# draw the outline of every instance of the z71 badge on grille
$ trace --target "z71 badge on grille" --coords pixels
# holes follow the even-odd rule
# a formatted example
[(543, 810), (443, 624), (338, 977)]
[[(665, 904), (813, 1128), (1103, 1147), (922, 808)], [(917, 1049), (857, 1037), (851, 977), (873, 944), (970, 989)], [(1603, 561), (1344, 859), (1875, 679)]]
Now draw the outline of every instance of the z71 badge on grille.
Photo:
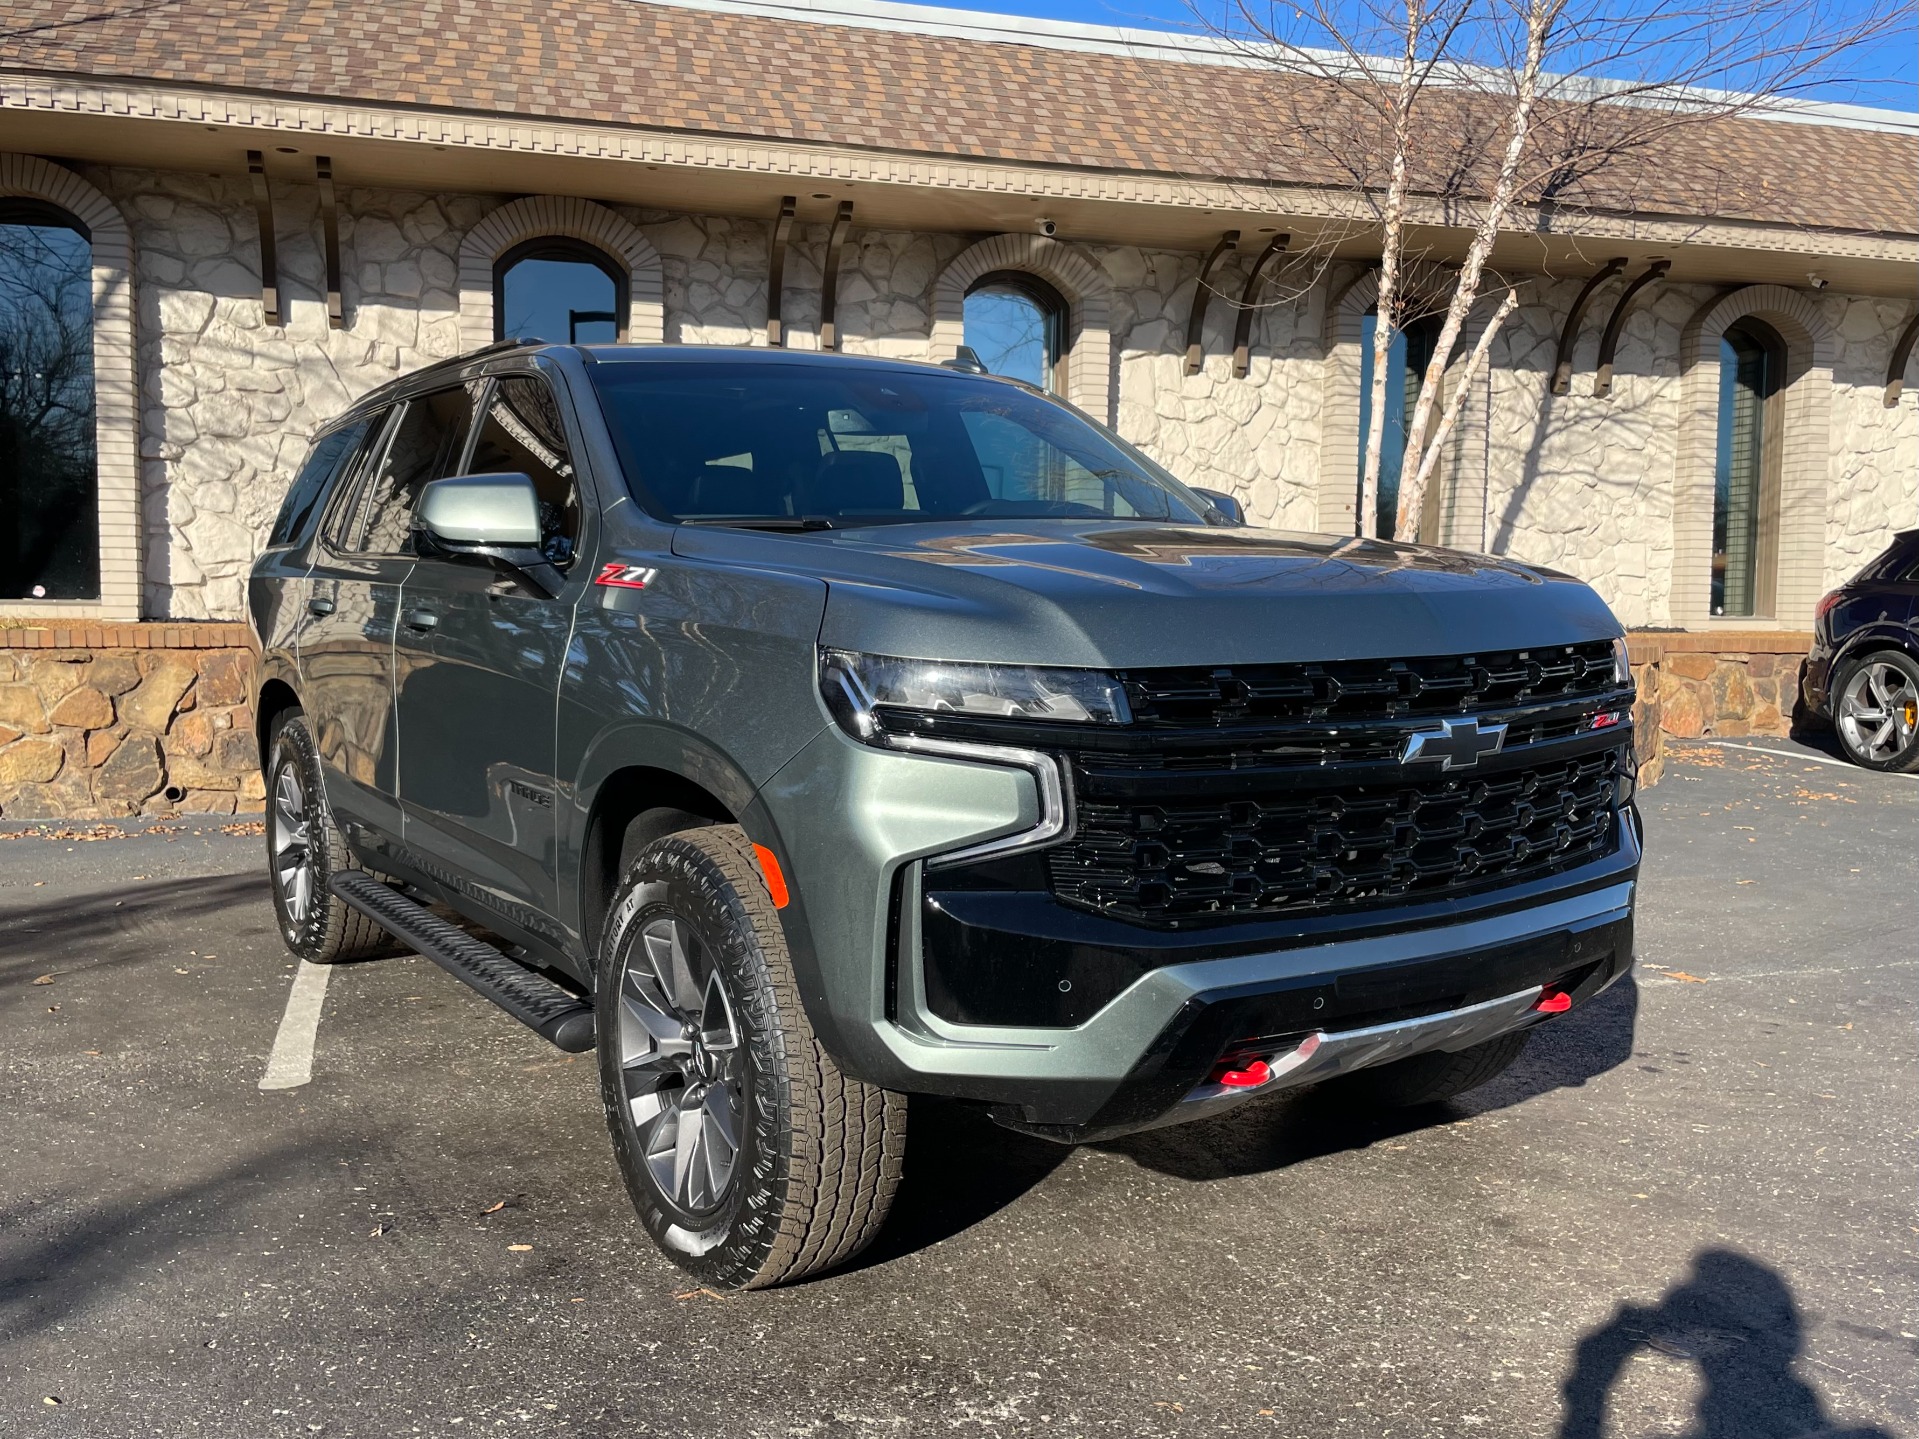
[(1439, 763), (1444, 771), (1475, 767), (1481, 758), (1500, 752), (1508, 727), (1503, 724), (1481, 726), (1475, 719), (1442, 720), (1440, 729), (1420, 731), (1408, 736), (1400, 756), (1401, 764)]
[(598, 585), (622, 588), (643, 589), (657, 577), (657, 569), (616, 562), (604, 563), (595, 580)]

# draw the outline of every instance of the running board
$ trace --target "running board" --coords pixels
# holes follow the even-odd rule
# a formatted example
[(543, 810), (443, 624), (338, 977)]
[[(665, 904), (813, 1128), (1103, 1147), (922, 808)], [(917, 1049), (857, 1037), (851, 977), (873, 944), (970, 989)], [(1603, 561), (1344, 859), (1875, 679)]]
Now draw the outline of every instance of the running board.
[(594, 1046), (594, 1009), (573, 994), (431, 912), (363, 871), (342, 871), (330, 876), (329, 887), (341, 900), (441, 967), (564, 1051), (578, 1053)]

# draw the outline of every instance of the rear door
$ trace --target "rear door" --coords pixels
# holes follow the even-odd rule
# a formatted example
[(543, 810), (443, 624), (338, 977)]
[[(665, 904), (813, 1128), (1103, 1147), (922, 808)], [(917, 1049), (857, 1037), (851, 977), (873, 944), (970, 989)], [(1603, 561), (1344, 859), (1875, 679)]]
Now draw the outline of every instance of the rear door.
[(390, 855), (401, 841), (394, 669), (401, 586), (416, 562), (410, 552), (409, 529), (413, 504), (425, 482), (456, 467), (470, 433), (471, 405), (465, 389), (456, 387), (401, 402), (364, 458), (350, 491), (327, 517), (308, 584), (308, 617), (301, 639), (303, 697), (318, 741), (327, 796), (351, 843), (364, 855)]
[(433, 556), (419, 558), (404, 587), (398, 643), (400, 786), (410, 848), (456, 871), (462, 889), (497, 914), (502, 928), (557, 945), (565, 938), (554, 920), (556, 896), (555, 713), (559, 680), (576, 604), (587, 580), (575, 563), (586, 508), (565, 421), (553, 387), (536, 373), (502, 375), (484, 392), (473, 451), (464, 468), (471, 473), (525, 472), (540, 495), (545, 546), (567, 580), (559, 596), (541, 595), (509, 572), (484, 564)]

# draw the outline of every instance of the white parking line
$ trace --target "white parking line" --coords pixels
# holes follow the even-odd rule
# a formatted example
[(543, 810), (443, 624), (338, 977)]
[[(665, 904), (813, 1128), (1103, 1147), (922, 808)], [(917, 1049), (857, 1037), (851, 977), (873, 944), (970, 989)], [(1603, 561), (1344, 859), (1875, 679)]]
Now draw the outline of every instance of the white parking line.
[[(1856, 770), (1865, 773), (1875, 773), (1840, 759), (1814, 753), (1798, 752), (1718, 740), (1697, 740), (1685, 742), (1706, 744), (1711, 746), (1746, 752), (1763, 754)], [(1915, 778), (1910, 775), (1892, 774), (1894, 778)]]
[(295, 977), (265, 1072), (258, 1086), (263, 1091), (291, 1089), (307, 1084), (311, 1078), (315, 1043), (331, 967), (302, 961)]

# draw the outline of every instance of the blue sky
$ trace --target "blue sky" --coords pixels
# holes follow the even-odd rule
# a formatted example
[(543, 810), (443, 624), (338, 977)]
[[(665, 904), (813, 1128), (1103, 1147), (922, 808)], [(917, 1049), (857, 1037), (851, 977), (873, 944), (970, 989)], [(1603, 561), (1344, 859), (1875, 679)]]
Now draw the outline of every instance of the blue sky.
[[(1919, 29), (1910, 23), (1913, 12), (1908, 7), (1905, 33), (1887, 42), (1853, 50), (1843, 58), (1830, 78), (1801, 92), (1805, 98), (1866, 105), (1905, 111), (1919, 111)], [(938, 0), (946, 7), (1085, 23), (1190, 31), (1197, 28), (1193, 6), (1184, 0)], [(1885, 7), (1874, 0), (1821, 0), (1827, 10), (1841, 20)], [(1660, 0), (1627, 0), (1652, 10)]]

